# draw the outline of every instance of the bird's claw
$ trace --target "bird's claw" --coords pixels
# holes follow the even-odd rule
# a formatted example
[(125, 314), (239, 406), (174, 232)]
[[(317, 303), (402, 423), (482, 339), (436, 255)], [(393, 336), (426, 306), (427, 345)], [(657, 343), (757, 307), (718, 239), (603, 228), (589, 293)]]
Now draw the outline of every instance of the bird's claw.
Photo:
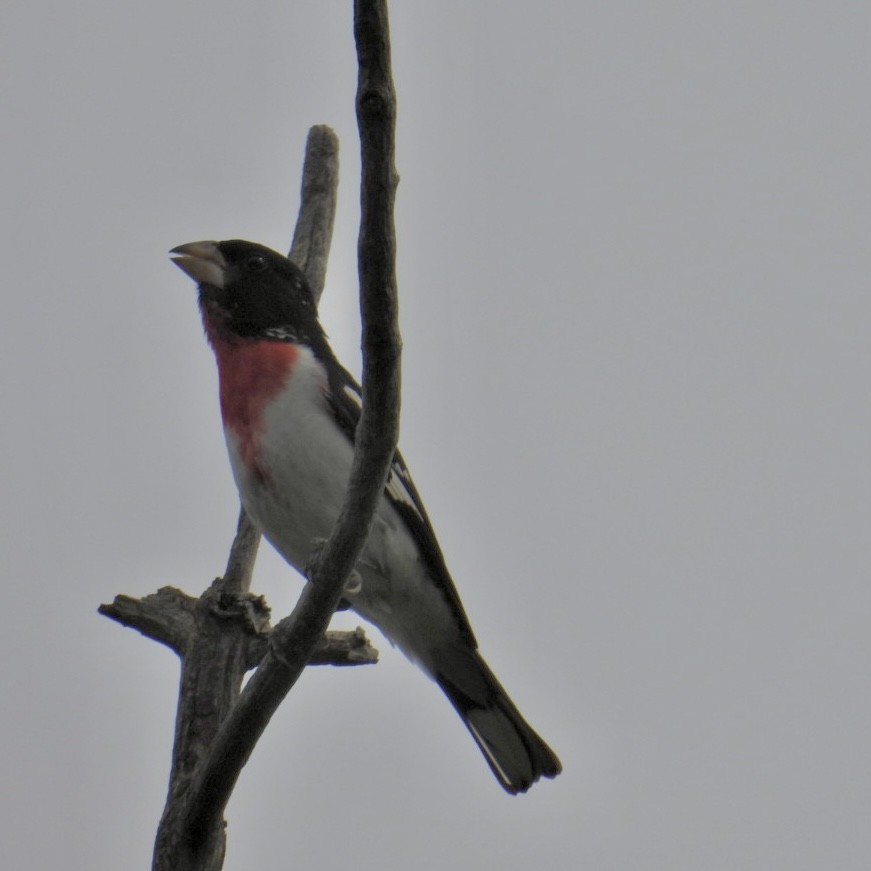
[[(343, 593), (336, 610), (346, 610), (352, 607), (348, 597), (355, 597), (362, 590), (362, 575), (354, 568), (343, 586)], [(328, 539), (318, 538), (312, 540), (312, 550), (305, 565), (305, 571), (306, 577), (310, 578), (313, 570)]]

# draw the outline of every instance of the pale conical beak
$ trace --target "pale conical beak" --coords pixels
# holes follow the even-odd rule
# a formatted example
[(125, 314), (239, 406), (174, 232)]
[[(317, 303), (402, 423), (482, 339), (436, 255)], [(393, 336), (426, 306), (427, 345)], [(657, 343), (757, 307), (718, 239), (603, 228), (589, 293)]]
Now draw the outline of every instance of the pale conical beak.
[(215, 241), (200, 241), (179, 245), (171, 250), (172, 262), (199, 284), (208, 284), (219, 288), (224, 287), (226, 262)]

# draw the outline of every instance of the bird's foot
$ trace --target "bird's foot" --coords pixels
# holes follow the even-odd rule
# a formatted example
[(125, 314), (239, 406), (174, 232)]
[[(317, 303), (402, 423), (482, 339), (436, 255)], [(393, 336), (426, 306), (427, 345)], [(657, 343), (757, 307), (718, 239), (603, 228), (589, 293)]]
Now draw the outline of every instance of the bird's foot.
[[(336, 610), (341, 611), (351, 609), (351, 603), (350, 599), (357, 595), (362, 590), (362, 576), (354, 568), (343, 586), (343, 595), (338, 604)], [(310, 578), (313, 569), (323, 549), (327, 543), (327, 539), (319, 538), (312, 540), (312, 550), (305, 566), (305, 575)]]

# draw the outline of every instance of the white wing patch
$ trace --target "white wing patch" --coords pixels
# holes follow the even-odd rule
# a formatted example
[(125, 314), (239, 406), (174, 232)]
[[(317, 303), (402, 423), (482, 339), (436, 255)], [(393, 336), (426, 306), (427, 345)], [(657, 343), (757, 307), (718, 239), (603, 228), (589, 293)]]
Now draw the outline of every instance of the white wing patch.
[(398, 459), (393, 460), (385, 489), (388, 494), (395, 502), (403, 504), (420, 516), (420, 512), (409, 488), (411, 481), (410, 475), (404, 464)]
[(362, 399), (360, 394), (355, 387), (347, 383), (343, 388), (344, 394), (362, 411)]

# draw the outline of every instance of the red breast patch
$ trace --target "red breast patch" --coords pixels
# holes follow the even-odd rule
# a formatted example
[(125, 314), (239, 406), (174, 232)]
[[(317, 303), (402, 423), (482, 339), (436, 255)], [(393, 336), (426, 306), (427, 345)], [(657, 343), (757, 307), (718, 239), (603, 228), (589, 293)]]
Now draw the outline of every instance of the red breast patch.
[(223, 422), (238, 437), (238, 448), (242, 461), (263, 484), (268, 480), (268, 474), (259, 461), (260, 441), (264, 426), (263, 413), (269, 402), (277, 396), (287, 383), (300, 352), (295, 345), (283, 342), (264, 340), (233, 340), (217, 336), (207, 323), (207, 332), (216, 355), (220, 387), (220, 404)]

